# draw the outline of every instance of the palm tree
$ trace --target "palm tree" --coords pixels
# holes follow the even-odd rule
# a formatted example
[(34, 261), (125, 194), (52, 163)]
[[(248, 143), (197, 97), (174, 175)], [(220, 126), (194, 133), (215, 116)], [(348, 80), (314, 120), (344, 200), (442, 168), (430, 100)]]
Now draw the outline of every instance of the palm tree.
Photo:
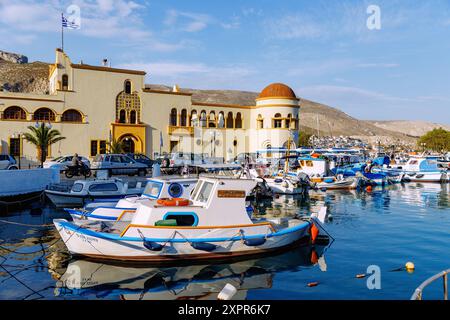
[(48, 147), (57, 142), (67, 138), (61, 136), (59, 131), (48, 126), (47, 127), (43, 121), (40, 126), (28, 126), (28, 130), (32, 131), (24, 134), (24, 139), (29, 142), (33, 144), (37, 147), (40, 154), (40, 158), (41, 166), (42, 167), (45, 160), (47, 156), (47, 151)]
[(108, 151), (109, 153), (118, 154), (123, 153), (123, 142), (115, 139), (112, 140), (107, 143), (108, 147)]

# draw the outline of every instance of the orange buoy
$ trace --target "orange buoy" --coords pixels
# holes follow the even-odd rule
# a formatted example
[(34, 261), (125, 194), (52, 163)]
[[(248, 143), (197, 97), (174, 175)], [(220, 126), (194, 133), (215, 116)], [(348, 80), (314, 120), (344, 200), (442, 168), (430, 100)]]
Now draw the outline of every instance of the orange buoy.
[(367, 186), (366, 189), (367, 192), (371, 192), (372, 190), (372, 186)]
[(310, 282), (312, 283), (308, 283), (307, 286), (310, 287), (314, 287), (318, 285), (320, 283), (318, 282)]
[(317, 237), (319, 233), (319, 230), (314, 223), (313, 223), (310, 229), (311, 241), (314, 244)]
[(190, 203), (189, 199), (181, 198), (162, 198), (157, 200), (157, 203), (164, 206), (188, 206)]

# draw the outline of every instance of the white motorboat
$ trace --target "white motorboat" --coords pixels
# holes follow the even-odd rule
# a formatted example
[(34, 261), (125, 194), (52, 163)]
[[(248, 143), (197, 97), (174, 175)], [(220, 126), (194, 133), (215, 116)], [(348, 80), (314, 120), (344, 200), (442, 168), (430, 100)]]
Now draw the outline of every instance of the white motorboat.
[(353, 177), (345, 177), (347, 178), (340, 177), (336, 177), (314, 178), (310, 180), (315, 184), (315, 188), (322, 190), (340, 190), (344, 189), (348, 190), (353, 189), (357, 189), (361, 182), (361, 177), (357, 176)]
[(314, 154), (312, 155), (304, 156), (298, 159), (299, 165), (297, 169), (297, 174), (302, 173), (308, 175), (310, 180), (314, 184), (314, 188), (324, 190), (351, 189), (357, 189), (361, 182), (361, 177), (357, 176), (353, 177), (344, 177), (341, 175), (332, 175), (331, 168), (331, 162), (325, 158)]
[(108, 179), (106, 180), (100, 179), (94, 180), (77, 180), (70, 189), (66, 190), (59, 189), (58, 186), (52, 186), (44, 192), (56, 207), (81, 207), (86, 204), (97, 201), (104, 202), (118, 201), (123, 198), (129, 196), (136, 196), (141, 195), (145, 187), (146, 181), (140, 182), (135, 182), (135, 186), (131, 186), (131, 183), (125, 182), (119, 179)]
[(65, 211), (69, 213), (76, 222), (78, 219), (87, 220), (105, 220), (114, 221), (119, 218), (122, 221), (130, 221), (139, 205), (149, 201), (155, 201), (162, 198), (188, 198), (199, 178), (187, 178), (168, 176), (148, 179), (147, 183), (142, 195), (124, 198), (115, 203), (104, 203), (100, 206), (96, 206), (93, 208), (86, 207), (83, 209), (70, 209), (66, 208)]
[(413, 156), (407, 161), (405, 165), (394, 167), (386, 170), (390, 170), (396, 172), (400, 171), (404, 174), (403, 181), (419, 182), (441, 182), (445, 183), (449, 181), (449, 176), (447, 170), (440, 168), (437, 161), (438, 157), (434, 156), (422, 156)]
[[(117, 221), (113, 222), (95, 221), (79, 225), (63, 219), (54, 219), (54, 223), (70, 253), (76, 256), (86, 256), (94, 259), (109, 260), (158, 262), (196, 260), (218, 260), (266, 254), (294, 245), (306, 237), (314, 241), (322, 228), (316, 216), (305, 219), (296, 218), (252, 219), (245, 206), (246, 195), (256, 186), (256, 180), (228, 178), (215, 178), (201, 177), (192, 193), (190, 199), (170, 199), (141, 203), (130, 222)], [(323, 218), (325, 209), (320, 212)]]

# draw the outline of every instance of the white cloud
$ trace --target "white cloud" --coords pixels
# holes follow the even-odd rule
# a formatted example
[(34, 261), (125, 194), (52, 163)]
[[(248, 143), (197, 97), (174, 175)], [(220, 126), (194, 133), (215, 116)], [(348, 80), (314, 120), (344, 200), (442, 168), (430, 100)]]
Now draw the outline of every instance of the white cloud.
[(325, 31), (321, 25), (313, 21), (310, 16), (301, 14), (294, 15), (289, 15), (281, 17), (268, 19), (264, 23), (266, 30), (270, 38), (285, 39), (310, 38), (315, 38), (323, 35)]
[(164, 24), (173, 30), (192, 33), (201, 31), (205, 29), (210, 25), (214, 25), (219, 26), (225, 29), (235, 29), (239, 28), (240, 24), (239, 17), (234, 15), (229, 21), (224, 22), (217, 19), (208, 14), (188, 12), (180, 11), (171, 9), (167, 12)]
[(253, 82), (249, 79), (254, 76), (256, 72), (252, 69), (245, 65), (234, 65), (210, 66), (203, 63), (185, 63), (173, 61), (160, 61), (156, 62), (129, 63), (120, 65), (117, 67), (138, 70), (143, 70), (147, 72), (148, 82), (155, 83), (169, 84), (177, 83), (185, 87), (198, 88), (224, 89), (228, 88), (241, 89)]
[(357, 67), (362, 68), (396, 68), (400, 66), (399, 64), (393, 63), (360, 63), (362, 64), (358, 64)]
[(185, 12), (174, 10), (168, 10), (166, 18), (164, 22), (165, 25), (180, 31), (191, 32), (197, 32), (202, 30), (206, 28), (208, 24), (209, 24), (214, 20), (209, 15), (197, 13)]
[(31, 43), (40, 33), (45, 32), (59, 33), (61, 26), (61, 12), (65, 12), (66, 8), (72, 4), (79, 5), (81, 12), (81, 28), (77, 30), (66, 30), (69, 32), (93, 38), (106, 39), (114, 39), (114, 44), (118, 46), (122, 43), (134, 47), (145, 44), (146, 49), (165, 52), (178, 50), (183, 47), (180, 43), (167, 43), (161, 40), (146, 27), (140, 12), (146, 8), (146, 4), (140, 4), (133, 1), (123, 0), (48, 0), (41, 1), (33, 0), (20, 1), (16, 0), (0, 0), (0, 30), (7, 30), (9, 34), (13, 33), (16, 42)]

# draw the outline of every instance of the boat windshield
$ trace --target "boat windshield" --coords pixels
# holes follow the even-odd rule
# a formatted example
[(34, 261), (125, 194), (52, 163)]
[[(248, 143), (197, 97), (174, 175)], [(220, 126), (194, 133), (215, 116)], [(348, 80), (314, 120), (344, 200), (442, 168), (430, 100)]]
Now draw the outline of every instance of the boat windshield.
[(81, 183), (75, 183), (72, 187), (71, 191), (74, 192), (81, 192), (83, 188), (83, 184)]
[(196, 198), (196, 201), (206, 203), (208, 200), (212, 190), (214, 184), (210, 182), (205, 181), (202, 185), (202, 186)]
[(143, 195), (148, 197), (156, 199), (160, 196), (163, 185), (163, 183), (158, 181), (150, 181), (152, 180), (148, 181), (144, 190)]

